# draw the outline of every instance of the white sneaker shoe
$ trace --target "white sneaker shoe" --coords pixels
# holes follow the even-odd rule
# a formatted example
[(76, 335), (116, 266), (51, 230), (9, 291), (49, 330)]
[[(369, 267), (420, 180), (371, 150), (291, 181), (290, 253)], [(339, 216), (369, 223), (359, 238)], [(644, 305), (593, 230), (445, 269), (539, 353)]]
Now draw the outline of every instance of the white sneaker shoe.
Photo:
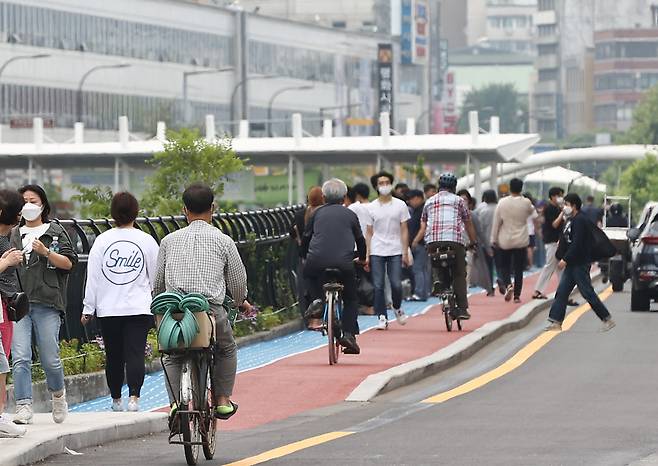
[(0, 438), (16, 438), (24, 436), (28, 430), (26, 428), (15, 424), (15, 423), (10, 421), (6, 416), (0, 414)]
[(404, 311), (400, 309), (399, 309), (394, 310), (394, 311), (397, 321), (400, 325), (406, 325), (407, 319), (408, 321), (408, 317), (404, 312)]
[(550, 332), (555, 331), (553, 332), (558, 332), (562, 331), (562, 328), (561, 323), (548, 320), (544, 328), (544, 331)]
[(68, 405), (66, 399), (66, 394), (65, 389), (60, 397), (58, 397), (53, 394), (52, 397), (52, 415), (54, 423), (63, 423), (67, 416), (68, 412)]
[(124, 410), (123, 407), (123, 403), (122, 399), (113, 399), (112, 401), (111, 410), (115, 412), (121, 412)]
[(386, 317), (387, 316), (380, 315), (378, 324), (376, 328), (379, 330), (387, 330), (388, 326), (388, 321)]
[(614, 328), (616, 325), (612, 318), (609, 318), (609, 319), (603, 322), (601, 328), (600, 327), (600, 332), (606, 332)]
[(130, 412), (138, 412), (139, 410), (139, 399), (137, 398), (132, 398), (132, 396), (128, 403), (127, 407), (127, 411)]
[(19, 404), (21, 405), (16, 405), (16, 409), (14, 419), (13, 417), (13, 422), (17, 424), (33, 424), (33, 410), (31, 404)]

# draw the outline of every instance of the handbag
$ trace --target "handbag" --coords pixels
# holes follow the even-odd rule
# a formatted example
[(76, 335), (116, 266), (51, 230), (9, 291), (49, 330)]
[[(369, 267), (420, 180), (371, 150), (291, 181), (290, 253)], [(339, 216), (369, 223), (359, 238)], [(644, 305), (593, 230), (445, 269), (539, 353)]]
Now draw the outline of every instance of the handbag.
[[(26, 293), (22, 291), (20, 291), (10, 297), (6, 298), (7, 312), (9, 320), (14, 322), (18, 322), (29, 313), (30, 307), (29, 299)], [(16, 277), (17, 277), (20, 289), (23, 289), (17, 270), (16, 272)]]
[(611, 258), (617, 254), (617, 249), (605, 233), (605, 232), (592, 222), (588, 222), (588, 224), (592, 241), (591, 258), (592, 262), (602, 261)]

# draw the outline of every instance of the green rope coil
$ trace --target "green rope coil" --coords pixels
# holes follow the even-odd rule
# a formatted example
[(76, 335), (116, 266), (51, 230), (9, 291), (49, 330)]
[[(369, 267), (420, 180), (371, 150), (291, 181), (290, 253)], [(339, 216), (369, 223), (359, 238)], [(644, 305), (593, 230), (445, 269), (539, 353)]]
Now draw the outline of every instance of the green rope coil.
[(197, 293), (193, 293), (186, 295), (176, 292), (164, 292), (154, 298), (151, 305), (151, 310), (153, 314), (162, 316), (158, 331), (158, 341), (164, 351), (176, 348), (182, 343), (184, 348), (189, 348), (192, 342), (199, 332), (199, 327), (195, 313), (200, 312), (210, 312), (210, 305), (204, 296)]

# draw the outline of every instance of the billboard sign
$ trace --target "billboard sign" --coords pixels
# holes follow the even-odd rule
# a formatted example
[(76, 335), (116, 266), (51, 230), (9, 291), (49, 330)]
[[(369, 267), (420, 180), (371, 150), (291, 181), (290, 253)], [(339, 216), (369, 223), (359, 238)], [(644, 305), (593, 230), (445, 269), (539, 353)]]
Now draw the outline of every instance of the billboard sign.
[(401, 57), (401, 63), (405, 64), (426, 65), (429, 53), (430, 29), (430, 14), (428, 0), (402, 0), (401, 5), (401, 33), (400, 37)]
[(393, 111), (394, 90), (393, 83), (393, 51), (392, 44), (388, 43), (380, 43), (378, 46), (378, 83), (379, 105), (379, 113), (386, 112), (390, 114), (391, 127), (394, 121)]

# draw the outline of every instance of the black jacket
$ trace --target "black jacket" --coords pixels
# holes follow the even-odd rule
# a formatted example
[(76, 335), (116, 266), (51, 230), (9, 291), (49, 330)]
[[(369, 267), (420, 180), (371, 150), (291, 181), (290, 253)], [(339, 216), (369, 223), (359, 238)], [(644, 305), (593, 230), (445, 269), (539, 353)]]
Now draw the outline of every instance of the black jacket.
[(565, 261), (569, 265), (589, 265), (592, 261), (592, 242), (591, 233), (592, 223), (584, 214), (580, 213), (567, 221), (561, 235), (556, 257)]
[(366, 256), (366, 245), (357, 216), (353, 211), (339, 204), (329, 204), (320, 207), (313, 213), (306, 226), (302, 243), (303, 256), (327, 267), (340, 266), (352, 262), (354, 258), (355, 243), (357, 248), (359, 259), (364, 260)]

